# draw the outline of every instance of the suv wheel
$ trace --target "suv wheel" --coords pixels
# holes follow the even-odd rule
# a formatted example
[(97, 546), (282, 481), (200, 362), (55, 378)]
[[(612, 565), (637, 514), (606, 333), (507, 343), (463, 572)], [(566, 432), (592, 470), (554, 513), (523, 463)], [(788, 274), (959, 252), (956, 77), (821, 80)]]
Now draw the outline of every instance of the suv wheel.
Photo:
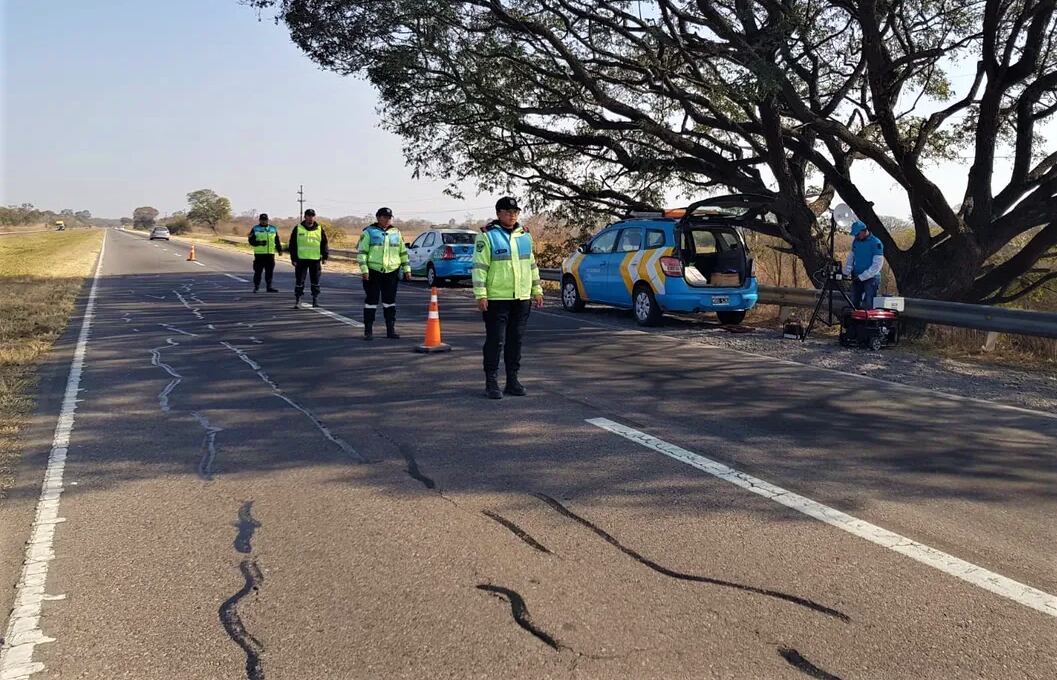
[(579, 293), (575, 280), (572, 276), (567, 276), (563, 279), (562, 288), (562, 293), (561, 295), (563, 308), (571, 312), (577, 313), (583, 311), (585, 304)]
[(638, 324), (644, 326), (654, 326), (660, 323), (662, 316), (662, 312), (657, 302), (654, 294), (651, 288), (645, 284), (640, 284), (635, 290), (633, 298), (633, 306), (635, 318)]

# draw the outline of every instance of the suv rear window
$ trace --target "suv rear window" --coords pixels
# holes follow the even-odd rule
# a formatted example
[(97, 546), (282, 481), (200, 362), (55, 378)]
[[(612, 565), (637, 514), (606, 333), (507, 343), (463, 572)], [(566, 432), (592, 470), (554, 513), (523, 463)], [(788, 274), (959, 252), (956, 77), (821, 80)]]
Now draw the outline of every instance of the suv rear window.
[(443, 244), (474, 244), (476, 235), (472, 233), (442, 233)]

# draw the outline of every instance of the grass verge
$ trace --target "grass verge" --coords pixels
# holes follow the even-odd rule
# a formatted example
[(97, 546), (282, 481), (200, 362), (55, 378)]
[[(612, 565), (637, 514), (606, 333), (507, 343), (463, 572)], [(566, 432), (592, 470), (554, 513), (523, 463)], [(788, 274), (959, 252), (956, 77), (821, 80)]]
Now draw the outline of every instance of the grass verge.
[(21, 453), (19, 434), (34, 407), (38, 375), (37, 365), (66, 327), (77, 297), (86, 279), (92, 272), (103, 237), (103, 230), (81, 230), (9, 236), (0, 240), (0, 500), (13, 481), (13, 469)]

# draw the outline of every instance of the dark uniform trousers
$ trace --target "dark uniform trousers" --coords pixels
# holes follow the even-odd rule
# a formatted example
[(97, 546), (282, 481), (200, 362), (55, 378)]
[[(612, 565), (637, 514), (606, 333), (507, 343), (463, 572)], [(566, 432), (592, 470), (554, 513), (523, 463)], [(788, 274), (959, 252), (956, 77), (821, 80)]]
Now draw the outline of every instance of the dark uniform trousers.
[(305, 284), (306, 274), (310, 277), (311, 285), (311, 293), (314, 298), (320, 294), (320, 288), (319, 284), (321, 271), (321, 264), (320, 260), (312, 260), (298, 259), (295, 268), (295, 297), (299, 298), (303, 296)]
[(274, 267), (275, 267), (275, 254), (255, 254), (253, 264), (253, 282), (255, 288), (259, 287), (263, 273), (264, 279), (267, 287), (272, 287)]
[(490, 375), (498, 371), (499, 361), (502, 354), (507, 375), (515, 375), (520, 367), (522, 340), (531, 311), (532, 300), (488, 300), (488, 310), (482, 313), (486, 328), (486, 338), (484, 346), (484, 371)]
[(392, 324), (395, 319), (395, 305), (397, 290), (401, 275), (400, 269), (385, 273), (370, 268), (368, 279), (362, 282), (366, 297), (364, 307), (364, 323), (369, 325), (374, 322), (377, 308), (380, 299), (383, 307), (384, 317), (388, 325)]

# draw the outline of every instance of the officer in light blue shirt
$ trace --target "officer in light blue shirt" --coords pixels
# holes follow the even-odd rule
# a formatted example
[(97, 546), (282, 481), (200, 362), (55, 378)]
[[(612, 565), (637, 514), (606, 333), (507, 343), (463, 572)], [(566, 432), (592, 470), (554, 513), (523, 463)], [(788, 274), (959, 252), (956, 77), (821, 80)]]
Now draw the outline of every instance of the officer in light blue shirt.
[(852, 249), (848, 256), (843, 269), (845, 275), (853, 277), (851, 300), (857, 309), (873, 309), (873, 299), (877, 296), (880, 283), (880, 274), (884, 263), (883, 244), (879, 239), (871, 234), (864, 222), (856, 220), (852, 225), (850, 232), (853, 237)]

